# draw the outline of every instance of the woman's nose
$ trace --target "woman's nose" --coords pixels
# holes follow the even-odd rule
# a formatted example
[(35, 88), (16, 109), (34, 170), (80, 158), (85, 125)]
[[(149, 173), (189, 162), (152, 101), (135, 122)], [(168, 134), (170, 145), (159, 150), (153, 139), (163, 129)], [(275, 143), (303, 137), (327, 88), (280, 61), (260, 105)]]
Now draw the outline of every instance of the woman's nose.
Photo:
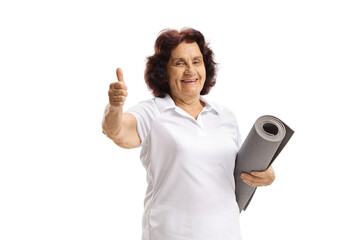
[(187, 66), (185, 70), (185, 74), (190, 76), (194, 75), (195, 71), (194, 66), (191, 64), (187, 65)]

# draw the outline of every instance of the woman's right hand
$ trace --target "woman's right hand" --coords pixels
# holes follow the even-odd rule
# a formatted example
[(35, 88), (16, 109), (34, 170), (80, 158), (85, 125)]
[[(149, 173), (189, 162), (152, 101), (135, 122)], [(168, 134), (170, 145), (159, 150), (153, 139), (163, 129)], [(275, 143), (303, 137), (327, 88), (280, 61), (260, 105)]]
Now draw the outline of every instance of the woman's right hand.
[(109, 89), (108, 94), (109, 98), (109, 102), (111, 106), (117, 108), (119, 107), (120, 109), (124, 105), (126, 98), (128, 94), (127, 91), (127, 87), (123, 79), (123, 74), (121, 68), (117, 68), (116, 71), (116, 73), (118, 81), (116, 82), (111, 83)]
[(141, 142), (140, 138), (137, 131), (137, 122), (136, 117), (129, 113), (123, 113), (123, 106), (128, 95), (127, 91), (127, 87), (124, 82), (123, 78), (123, 74), (121, 68), (117, 68), (116, 71), (118, 81), (111, 83), (108, 91), (109, 101), (110, 104), (106, 107), (102, 124), (103, 133), (115, 142), (119, 146), (123, 148), (133, 148), (139, 146)]

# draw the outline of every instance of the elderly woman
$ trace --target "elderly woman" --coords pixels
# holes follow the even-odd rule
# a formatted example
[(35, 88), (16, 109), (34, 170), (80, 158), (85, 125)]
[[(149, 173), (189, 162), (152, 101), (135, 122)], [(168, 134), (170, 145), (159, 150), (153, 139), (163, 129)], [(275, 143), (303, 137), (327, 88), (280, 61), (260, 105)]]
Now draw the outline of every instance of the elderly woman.
[[(142, 240), (241, 240), (239, 218), (239, 211), (234, 192), (234, 167), (236, 155), (241, 145), (241, 141), (236, 119), (230, 110), (204, 97), (215, 84), (216, 66), (212, 51), (199, 31), (192, 29), (183, 29), (182, 31), (170, 30), (163, 31), (158, 37), (155, 43), (155, 52), (153, 56), (148, 57), (145, 73), (145, 81), (155, 97), (139, 103), (123, 114), (123, 107), (127, 94), (127, 88), (124, 82), (122, 71), (119, 67), (116, 72), (118, 81), (110, 84), (109, 94), (109, 103), (105, 110), (103, 125), (103, 132), (119, 146), (123, 148), (133, 148), (141, 146), (140, 158), (147, 172), (147, 188), (144, 205)], [(270, 185), (275, 178), (272, 167), (263, 172), (243, 173), (241, 177), (245, 183), (254, 186)]]

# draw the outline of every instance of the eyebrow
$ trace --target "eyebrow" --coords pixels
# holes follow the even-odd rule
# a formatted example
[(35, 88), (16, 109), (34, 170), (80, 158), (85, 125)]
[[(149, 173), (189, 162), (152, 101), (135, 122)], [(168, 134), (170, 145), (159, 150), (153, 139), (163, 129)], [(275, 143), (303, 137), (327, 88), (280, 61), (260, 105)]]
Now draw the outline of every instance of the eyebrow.
[[(172, 60), (172, 62), (177, 61), (185, 61), (185, 59), (183, 58), (176, 58)], [(197, 56), (192, 59), (193, 60), (203, 59), (202, 58), (201, 56)]]

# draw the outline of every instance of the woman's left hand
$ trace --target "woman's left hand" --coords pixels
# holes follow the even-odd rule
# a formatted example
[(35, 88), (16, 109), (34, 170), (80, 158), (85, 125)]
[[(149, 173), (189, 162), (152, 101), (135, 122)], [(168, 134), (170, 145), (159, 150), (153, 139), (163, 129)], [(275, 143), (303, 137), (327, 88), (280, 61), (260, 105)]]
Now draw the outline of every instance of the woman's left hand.
[(240, 176), (243, 181), (244, 182), (249, 185), (254, 187), (267, 186), (271, 184), (272, 184), (275, 179), (275, 173), (271, 165), (267, 170), (258, 172), (259, 171), (252, 171), (251, 174), (246, 173), (242, 173), (241, 176)]

